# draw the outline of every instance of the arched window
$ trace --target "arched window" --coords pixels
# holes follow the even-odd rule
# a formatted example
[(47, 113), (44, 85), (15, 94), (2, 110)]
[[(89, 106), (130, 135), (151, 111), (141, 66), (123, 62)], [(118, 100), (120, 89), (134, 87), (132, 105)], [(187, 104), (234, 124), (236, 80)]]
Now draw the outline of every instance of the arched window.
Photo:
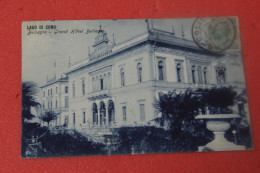
[(138, 82), (142, 82), (142, 67), (141, 63), (139, 63), (137, 64), (138, 78)]
[(106, 107), (103, 101), (101, 102), (100, 103), (100, 125), (105, 125), (106, 123)]
[(194, 83), (195, 85), (196, 81), (196, 76), (195, 75), (196, 71), (196, 67), (194, 66), (192, 66), (192, 83)]
[(125, 86), (125, 73), (123, 68), (122, 67), (120, 71), (121, 79), (121, 86)]
[(75, 86), (74, 82), (72, 86), (73, 92), (73, 97), (75, 97)]
[(164, 65), (162, 61), (159, 61), (158, 64), (158, 70), (159, 80), (164, 80)]
[(177, 74), (177, 82), (182, 82), (182, 73), (181, 75), (182, 71), (182, 68), (180, 63), (179, 62), (176, 66)]
[(202, 70), (200, 65), (198, 68), (198, 75), (199, 83), (203, 83), (202, 78)]
[(204, 83), (207, 84), (208, 83), (207, 78), (207, 69), (208, 68), (204, 67), (203, 72), (204, 79)]

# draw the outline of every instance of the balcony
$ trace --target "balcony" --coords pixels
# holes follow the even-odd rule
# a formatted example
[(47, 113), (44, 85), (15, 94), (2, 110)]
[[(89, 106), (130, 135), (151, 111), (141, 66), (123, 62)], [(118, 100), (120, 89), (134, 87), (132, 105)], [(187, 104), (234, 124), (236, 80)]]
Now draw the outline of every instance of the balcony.
[(111, 97), (111, 94), (109, 89), (104, 89), (106, 90), (102, 90), (93, 92), (87, 94), (87, 98), (90, 100), (96, 100), (100, 99), (107, 98)]

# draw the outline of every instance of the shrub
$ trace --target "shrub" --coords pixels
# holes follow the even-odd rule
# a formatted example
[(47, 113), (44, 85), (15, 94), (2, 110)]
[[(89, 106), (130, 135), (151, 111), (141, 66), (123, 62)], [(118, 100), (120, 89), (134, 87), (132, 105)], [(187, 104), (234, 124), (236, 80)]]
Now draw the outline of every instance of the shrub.
[(87, 138), (76, 132), (73, 135), (73, 136), (67, 133), (52, 134), (50, 133), (46, 134), (41, 140), (43, 149), (47, 151), (45, 153), (40, 156), (43, 157), (64, 156), (73, 156), (78, 155), (76, 156), (83, 155), (99, 155), (103, 153), (102, 147), (103, 149), (104, 145), (96, 143), (90, 142)]
[(219, 88), (215, 87), (210, 89), (204, 89), (206, 90), (200, 89), (199, 91), (203, 93), (202, 96), (201, 101), (202, 101), (204, 105), (208, 106), (208, 108), (211, 114), (219, 114), (223, 113), (226, 114), (232, 113), (232, 109), (229, 108), (229, 107), (234, 105), (236, 96), (237, 96), (237, 92), (232, 89), (234, 88), (230, 87), (221, 87)]
[(145, 126), (141, 127), (123, 127), (116, 129), (114, 129), (116, 133), (115, 133), (114, 137), (119, 143), (119, 144), (118, 148), (112, 153), (116, 154), (121, 154), (142, 153), (157, 153), (170, 152), (175, 151), (173, 147), (174, 147), (171, 139), (169, 131), (167, 131), (161, 128), (157, 128), (152, 126)]
[(203, 123), (193, 122), (192, 124), (186, 125), (190, 127), (185, 129), (186, 130), (179, 131), (176, 129), (171, 128), (170, 130), (166, 130), (161, 128), (157, 128), (152, 126), (140, 127), (123, 127), (116, 129), (116, 135), (114, 135), (119, 143), (118, 149), (113, 152), (115, 154), (120, 154), (143, 153), (155, 153), (176, 152), (180, 152), (197, 151), (199, 146), (204, 145), (213, 139), (213, 133), (209, 131), (205, 128)]

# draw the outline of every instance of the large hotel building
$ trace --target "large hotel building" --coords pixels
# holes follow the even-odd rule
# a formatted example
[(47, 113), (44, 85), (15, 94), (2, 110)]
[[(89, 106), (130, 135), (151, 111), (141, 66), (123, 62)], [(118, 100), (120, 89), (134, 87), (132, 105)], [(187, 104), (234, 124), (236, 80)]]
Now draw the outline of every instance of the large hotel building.
[(157, 114), (153, 106), (153, 102), (160, 92), (165, 93), (172, 90), (183, 91), (188, 88), (209, 88), (216, 85), (229, 86), (231, 85), (236, 87), (238, 91), (245, 89), (245, 84), (242, 60), (240, 51), (235, 50), (222, 53), (211, 53), (201, 49), (196, 45), (194, 41), (188, 40), (183, 37), (176, 37), (174, 33), (152, 28), (148, 23), (146, 32), (116, 45), (115, 41), (110, 42), (107, 33), (100, 27), (93, 44), (93, 52), (89, 52), (84, 60), (70, 66), (70, 68), (65, 77), (54, 81), (50, 81), (45, 85), (41, 87), (42, 91), (42, 101), (45, 109), (55, 109), (62, 113), (53, 125), (64, 125), (70, 128), (78, 128), (102, 126), (118, 126), (145, 125), (161, 115)]

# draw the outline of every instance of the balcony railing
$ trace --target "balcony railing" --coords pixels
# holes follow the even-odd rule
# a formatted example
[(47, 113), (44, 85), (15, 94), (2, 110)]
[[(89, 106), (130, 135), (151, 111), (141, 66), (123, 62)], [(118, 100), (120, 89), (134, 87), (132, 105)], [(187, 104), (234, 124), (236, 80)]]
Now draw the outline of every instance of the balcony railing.
[(87, 94), (87, 98), (91, 100), (94, 100), (103, 98), (110, 97), (111, 94), (109, 89), (104, 89), (106, 90), (101, 90), (93, 92)]

